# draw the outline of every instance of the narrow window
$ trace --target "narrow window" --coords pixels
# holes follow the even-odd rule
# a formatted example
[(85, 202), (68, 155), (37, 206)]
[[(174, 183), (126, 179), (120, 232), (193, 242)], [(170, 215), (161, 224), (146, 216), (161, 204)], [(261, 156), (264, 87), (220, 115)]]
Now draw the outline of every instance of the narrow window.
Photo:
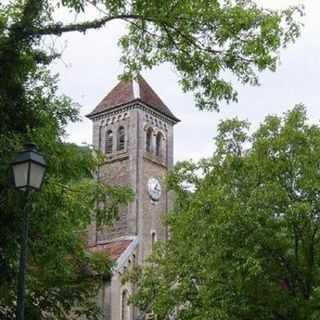
[(102, 127), (100, 124), (99, 128), (98, 137), (99, 141), (98, 139), (98, 150), (101, 151), (102, 151), (102, 141), (103, 137), (102, 132)]
[(111, 130), (108, 130), (106, 134), (105, 148), (105, 152), (108, 154), (112, 153), (113, 149), (113, 134)]
[(123, 150), (124, 150), (125, 146), (125, 131), (124, 127), (120, 126), (122, 127), (119, 127), (118, 131), (117, 144), (117, 149), (118, 151)]
[(150, 127), (147, 131), (146, 136), (146, 151), (148, 152), (152, 152), (152, 130)]
[(156, 243), (156, 233), (153, 231), (151, 234), (151, 249), (153, 252), (155, 241)]
[(121, 320), (128, 320), (128, 314), (129, 316), (128, 307), (128, 295), (127, 290), (125, 290), (122, 292), (121, 301)]
[(137, 266), (136, 265), (136, 256), (134, 253), (132, 256), (133, 263), (133, 267)]
[(161, 156), (162, 154), (161, 155), (162, 147), (162, 135), (159, 131), (156, 137), (156, 154), (157, 156)]

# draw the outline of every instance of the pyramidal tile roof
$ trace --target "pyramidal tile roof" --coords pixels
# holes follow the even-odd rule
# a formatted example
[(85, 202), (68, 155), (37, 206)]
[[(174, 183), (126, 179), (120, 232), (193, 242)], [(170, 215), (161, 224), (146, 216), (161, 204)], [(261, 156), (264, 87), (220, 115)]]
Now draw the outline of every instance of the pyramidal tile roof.
[(88, 118), (92, 118), (94, 116), (103, 112), (111, 110), (129, 103), (135, 101), (140, 101), (147, 105), (151, 108), (165, 115), (170, 118), (176, 122), (181, 121), (177, 118), (176, 118), (170, 110), (163, 102), (142, 76), (138, 76), (136, 80), (123, 80), (118, 83), (96, 107), (92, 112), (87, 115)]

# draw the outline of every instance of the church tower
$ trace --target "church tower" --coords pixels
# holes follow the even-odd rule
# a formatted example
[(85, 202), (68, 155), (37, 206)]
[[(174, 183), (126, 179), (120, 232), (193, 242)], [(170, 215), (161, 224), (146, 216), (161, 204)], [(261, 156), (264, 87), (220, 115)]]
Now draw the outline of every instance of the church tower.
[(141, 265), (151, 252), (154, 242), (158, 240), (165, 241), (167, 237), (167, 230), (163, 223), (163, 219), (172, 205), (172, 199), (166, 190), (164, 181), (168, 172), (173, 166), (173, 127), (179, 121), (144, 79), (140, 76), (135, 80), (121, 81), (98, 105), (87, 117), (93, 121), (93, 147), (105, 154), (105, 161), (98, 170), (97, 179), (109, 185), (128, 186), (134, 191), (135, 199), (126, 208), (122, 208), (118, 219), (113, 226), (99, 229), (93, 224), (89, 233), (89, 245), (93, 251), (102, 251), (110, 255), (116, 262), (111, 283), (106, 283), (99, 299), (104, 311), (104, 319), (113, 320), (137, 320), (136, 311), (126, 303), (132, 289), (127, 284), (125, 288), (121, 283), (121, 277), (126, 270), (136, 263)]

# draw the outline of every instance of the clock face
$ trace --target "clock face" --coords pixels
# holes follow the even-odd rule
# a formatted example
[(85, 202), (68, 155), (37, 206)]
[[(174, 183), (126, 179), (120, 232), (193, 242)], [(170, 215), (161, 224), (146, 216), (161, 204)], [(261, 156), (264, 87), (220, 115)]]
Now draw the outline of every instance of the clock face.
[(160, 199), (161, 193), (161, 185), (158, 179), (154, 177), (150, 177), (152, 178), (149, 178), (147, 188), (148, 186), (148, 192), (151, 198), (156, 201)]

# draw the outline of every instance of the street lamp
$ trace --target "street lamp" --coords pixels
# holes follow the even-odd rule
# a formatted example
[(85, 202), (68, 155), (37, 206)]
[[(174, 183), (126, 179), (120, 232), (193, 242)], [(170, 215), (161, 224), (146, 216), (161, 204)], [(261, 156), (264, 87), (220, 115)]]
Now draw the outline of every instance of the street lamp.
[(29, 143), (24, 146), (25, 150), (17, 154), (14, 160), (11, 164), (13, 171), (15, 187), (19, 190), (26, 191), (36, 190), (40, 190), (44, 175), (46, 167), (46, 163), (43, 157), (37, 150), (36, 145)]
[(24, 192), (25, 198), (22, 221), (21, 240), (21, 246), (19, 270), (17, 290), (17, 299), (16, 320), (24, 320), (25, 275), (26, 274), (27, 258), (27, 249), (28, 227), (28, 219), (27, 204), (29, 197), (31, 191), (39, 191), (41, 187), (47, 165), (42, 155), (37, 151), (37, 147), (33, 144), (29, 143), (24, 146), (25, 149), (17, 154), (11, 165), (13, 173), (15, 188)]

